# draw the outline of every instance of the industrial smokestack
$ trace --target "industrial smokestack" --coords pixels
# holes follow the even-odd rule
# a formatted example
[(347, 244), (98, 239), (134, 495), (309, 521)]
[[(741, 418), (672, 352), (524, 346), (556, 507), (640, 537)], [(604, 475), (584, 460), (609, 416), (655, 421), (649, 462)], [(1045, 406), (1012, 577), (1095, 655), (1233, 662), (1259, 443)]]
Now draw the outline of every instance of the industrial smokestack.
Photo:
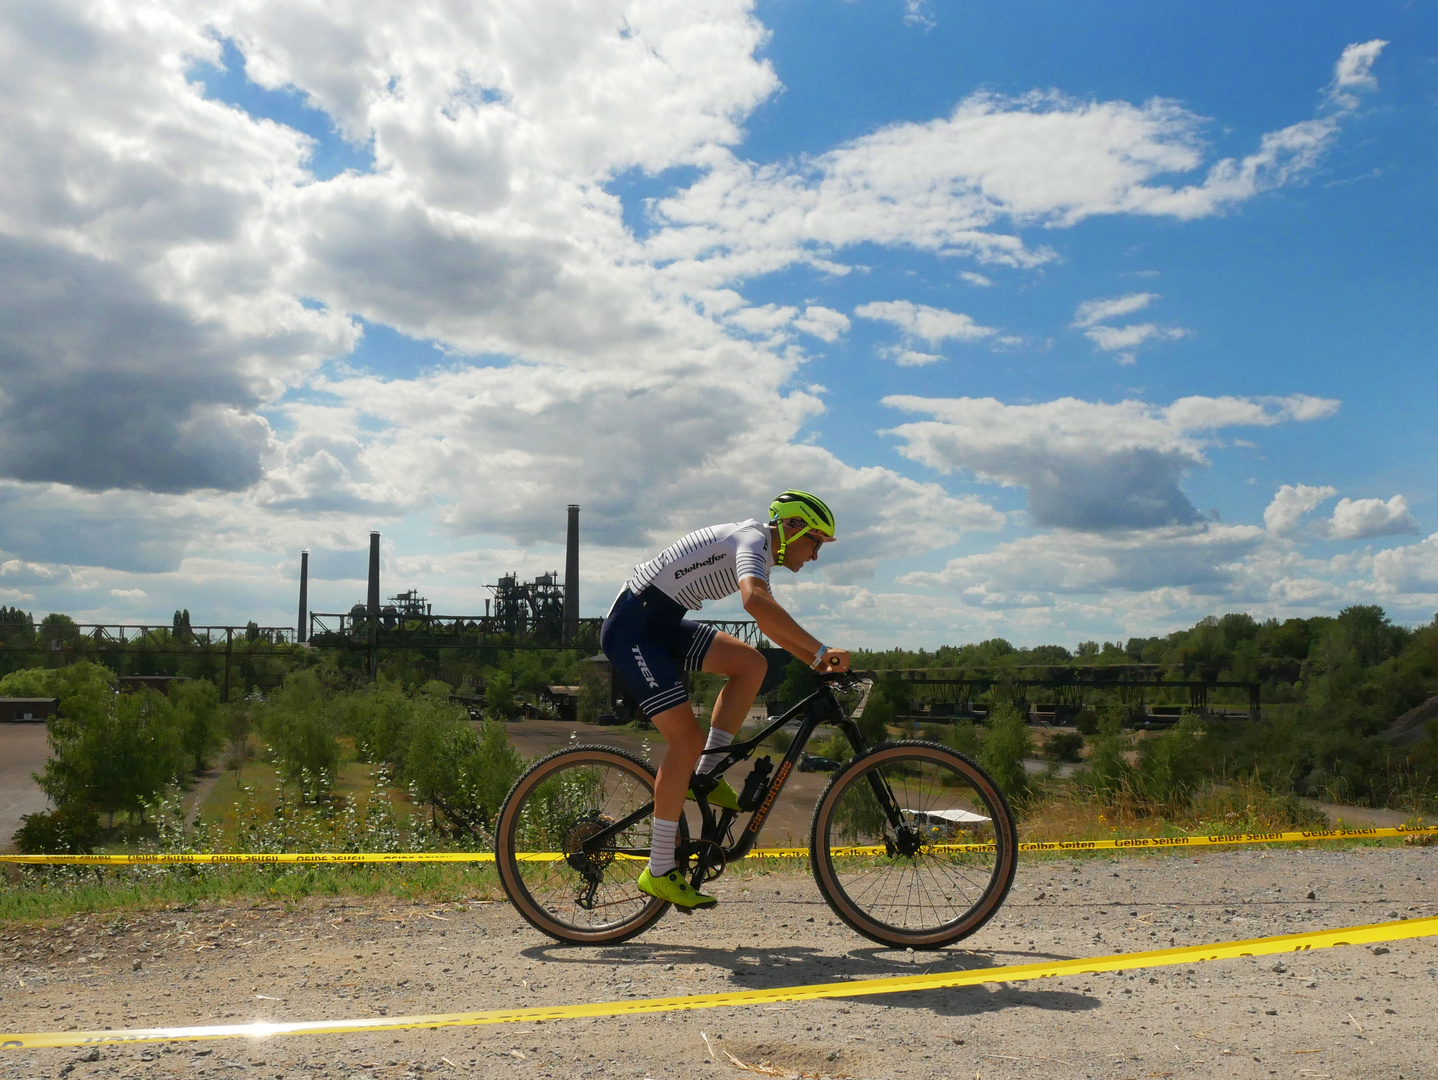
[(301, 557), (299, 603), (297, 634), (297, 642), (304, 643), (307, 639), (308, 605), (307, 594), (309, 559), (309, 550), (304, 550)]
[(379, 579), (380, 557), (380, 533), (372, 530), (370, 538), (367, 609), (370, 677), (375, 677), (377, 670), (377, 634), (380, 610), (380, 590)]
[(579, 615), (579, 506), (571, 503), (568, 507), (568, 522), (564, 590), (562, 635), (565, 644), (571, 644), (577, 638)]

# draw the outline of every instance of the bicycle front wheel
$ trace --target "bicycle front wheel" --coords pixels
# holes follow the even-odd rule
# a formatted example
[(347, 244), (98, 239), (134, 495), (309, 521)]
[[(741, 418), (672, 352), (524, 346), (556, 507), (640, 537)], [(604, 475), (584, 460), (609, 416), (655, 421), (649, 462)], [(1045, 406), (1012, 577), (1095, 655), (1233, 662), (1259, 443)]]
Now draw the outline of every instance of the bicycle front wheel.
[[(614, 747), (591, 745), (563, 749), (537, 762), (514, 785), (497, 816), (495, 836), (496, 863), (503, 887), (521, 915), (538, 930), (561, 941), (579, 944), (619, 943), (643, 931), (663, 915), (669, 904), (640, 892), (635, 882), (647, 863), (653, 817), (648, 813), (597, 845), (584, 843), (652, 803), (655, 772), (643, 759)], [(681, 838), (687, 833), (681, 818)]]
[[(919, 949), (944, 947), (973, 933), (993, 916), (1008, 893), (1016, 870), (1017, 834), (1012, 814), (999, 788), (977, 764), (941, 744), (922, 742), (884, 743), (838, 770), (816, 806), (810, 837), (811, 863), (819, 889), (835, 913), (855, 931), (881, 944)], [(892, 801), (901, 820), (896, 828), (882, 807)]]

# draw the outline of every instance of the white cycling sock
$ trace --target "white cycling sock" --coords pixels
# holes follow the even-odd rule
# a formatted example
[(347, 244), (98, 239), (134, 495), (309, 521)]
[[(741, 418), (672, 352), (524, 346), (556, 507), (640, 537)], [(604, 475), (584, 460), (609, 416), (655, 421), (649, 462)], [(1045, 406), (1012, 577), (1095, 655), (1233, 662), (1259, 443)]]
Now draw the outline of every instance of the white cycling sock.
[(708, 773), (718, 766), (723, 756), (721, 752), (735, 739), (735, 734), (711, 727), (709, 730), (704, 753), (699, 760), (696, 771), (700, 773)]
[(658, 877), (668, 873), (676, 867), (675, 853), (679, 822), (675, 820), (666, 820), (655, 817), (652, 824), (652, 844), (648, 868), (651, 876)]

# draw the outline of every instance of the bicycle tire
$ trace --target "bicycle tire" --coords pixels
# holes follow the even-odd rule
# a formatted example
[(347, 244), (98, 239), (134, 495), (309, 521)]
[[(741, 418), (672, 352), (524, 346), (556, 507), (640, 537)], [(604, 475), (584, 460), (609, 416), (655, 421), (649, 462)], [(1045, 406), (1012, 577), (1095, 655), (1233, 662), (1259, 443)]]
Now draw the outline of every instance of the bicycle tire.
[[(597, 824), (617, 821), (652, 800), (655, 770), (639, 756), (614, 746), (580, 745), (553, 752), (532, 765), (513, 785), (497, 815), (494, 845), (501, 885), (522, 917), (539, 931), (563, 943), (593, 945), (620, 943), (642, 932), (663, 916), (670, 904), (638, 891), (635, 881), (646, 863), (635, 856), (578, 855), (578, 841)], [(647, 817), (614, 839), (608, 848), (649, 849), (652, 817)], [(543, 861), (520, 858), (522, 854), (554, 851), (577, 854), (574, 864), (568, 857)], [(577, 899), (588, 891), (592, 905), (602, 890), (604, 899), (587, 909)], [(687, 838), (686, 824), (681, 815), (680, 838)], [(600, 877), (593, 890), (587, 872)]]
[[(1016, 868), (1017, 832), (1011, 811), (1000, 789), (982, 768), (967, 757), (937, 742), (884, 742), (838, 769), (816, 804), (810, 832), (810, 858), (817, 886), (834, 913), (856, 932), (880, 944), (917, 949), (937, 949), (977, 932), (997, 911), (1011, 888)], [(887, 781), (904, 815), (904, 837), (899, 837), (883, 815), (868, 779), (873, 774)], [(868, 855), (844, 854), (845, 848), (881, 848), (883, 852)], [(992, 845), (992, 851), (952, 850), (977, 843)]]

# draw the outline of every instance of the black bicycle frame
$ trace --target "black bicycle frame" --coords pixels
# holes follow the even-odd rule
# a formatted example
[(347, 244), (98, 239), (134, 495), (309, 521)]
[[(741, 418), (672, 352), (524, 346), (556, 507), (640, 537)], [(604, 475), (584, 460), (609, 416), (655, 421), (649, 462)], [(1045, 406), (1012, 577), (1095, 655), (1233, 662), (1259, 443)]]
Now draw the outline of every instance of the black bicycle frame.
[[(859, 728), (842, 710), (830, 684), (826, 683), (813, 694), (798, 703), (750, 739), (729, 744), (718, 767), (691, 780), (702, 822), (701, 838), (707, 839), (723, 835), (739, 815), (726, 809), (717, 821), (705, 796), (729, 768), (745, 759), (767, 739), (802, 713), (798, 731), (787, 752), (759, 794), (759, 802), (734, 845), (723, 850), (725, 864), (744, 858), (754, 847), (763, 825), (814, 731), (824, 723), (834, 724), (846, 736), (858, 756), (870, 749)], [(653, 801), (588, 838), (581, 846), (585, 852), (598, 852), (615, 836), (653, 814)], [(875, 794), (893, 825), (897, 827), (901, 820), (893, 794), (876, 770), (869, 778)], [(646, 850), (632, 852), (636, 855), (647, 854)]]

